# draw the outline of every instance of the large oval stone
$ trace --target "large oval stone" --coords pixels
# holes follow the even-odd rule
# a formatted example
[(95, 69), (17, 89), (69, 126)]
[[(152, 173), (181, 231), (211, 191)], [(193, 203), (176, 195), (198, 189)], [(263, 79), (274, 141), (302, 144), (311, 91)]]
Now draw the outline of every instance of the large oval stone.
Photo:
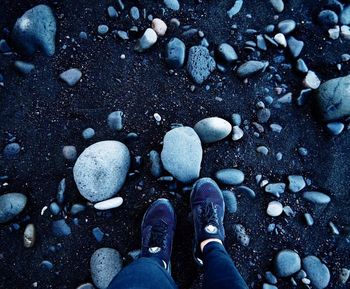
[(212, 143), (220, 140), (228, 136), (232, 130), (232, 128), (231, 124), (227, 121), (221, 118), (217, 117), (209, 117), (211, 118), (207, 118), (203, 119), (196, 123), (194, 127), (194, 129), (200, 138), (203, 143)]
[(0, 223), (4, 223), (9, 221), (15, 217), (17, 215), (23, 210), (25, 206), (27, 201), (27, 197), (24, 195), (20, 193), (6, 193), (8, 194), (1, 195), (0, 198)]
[(311, 281), (312, 286), (316, 288), (317, 289), (322, 289), (327, 287), (329, 283), (330, 279), (330, 274), (329, 270), (326, 265), (321, 262), (320, 259), (315, 256), (308, 256), (304, 258), (302, 262), (303, 268), (306, 272), (308, 277)]
[(74, 178), (81, 195), (92, 202), (102, 201), (112, 197), (120, 190), (124, 183), (130, 166), (130, 154), (128, 148), (123, 143), (116, 141), (101, 141), (90, 146), (84, 150), (75, 163), (73, 170)]
[(178, 180), (184, 183), (188, 183), (196, 180), (199, 176), (201, 166), (202, 154), (202, 149), (200, 139), (194, 130), (190, 127), (179, 127), (173, 129), (166, 133), (164, 140), (163, 149), (161, 153), (161, 158), (164, 168)]
[(298, 254), (294, 251), (287, 249), (280, 251), (276, 256), (274, 260), (274, 265), (276, 273), (277, 276), (281, 277), (285, 277), (290, 276), (299, 271), (301, 267), (301, 260)]

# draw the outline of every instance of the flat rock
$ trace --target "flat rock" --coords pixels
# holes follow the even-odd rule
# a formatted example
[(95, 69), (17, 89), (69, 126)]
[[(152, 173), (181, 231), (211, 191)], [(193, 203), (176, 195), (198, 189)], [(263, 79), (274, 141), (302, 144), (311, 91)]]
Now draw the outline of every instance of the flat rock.
[(222, 191), (225, 203), (225, 207), (226, 211), (232, 214), (236, 212), (237, 210), (237, 200), (235, 195), (234, 192), (229, 191), (225, 190), (223, 191)]
[(67, 236), (71, 234), (71, 230), (70, 226), (66, 223), (65, 219), (61, 219), (52, 222), (51, 229), (53, 234), (58, 237)]
[(269, 183), (265, 188), (265, 192), (275, 195), (277, 197), (281, 196), (279, 195), (283, 193), (284, 193), (286, 185), (285, 183)]
[(244, 174), (241, 170), (235, 169), (223, 169), (218, 171), (217, 171), (215, 175), (216, 179), (223, 184), (228, 185), (240, 185), (244, 180)]
[(226, 43), (223, 43), (219, 45), (218, 50), (218, 54), (220, 59), (227, 63), (231, 63), (238, 59), (237, 53), (236, 52), (234, 48), (230, 45)]
[(8, 193), (0, 196), (0, 223), (5, 223), (9, 221), (19, 214), (24, 208), (27, 202), (27, 197), (24, 195), (20, 193)]
[(73, 169), (74, 179), (81, 195), (92, 202), (96, 202), (108, 199), (114, 196), (120, 190), (124, 183), (130, 166), (130, 154), (128, 148), (123, 143), (116, 141), (101, 141), (90, 146), (84, 150), (82, 154), (78, 158)]
[(71, 69), (65, 71), (60, 74), (59, 77), (70, 86), (72, 87), (73, 86), (81, 79), (82, 75), (81, 71), (79, 69), (75, 68), (71, 68)]
[(306, 200), (313, 203), (318, 204), (328, 204), (330, 201), (331, 200), (329, 196), (323, 193), (315, 191), (306, 191), (308, 192), (304, 192), (303, 197)]
[(91, 274), (93, 282), (97, 288), (102, 289), (107, 288), (112, 280), (119, 272), (122, 268), (122, 261), (119, 252), (114, 249), (110, 248), (100, 248), (93, 253), (90, 260), (90, 264)]
[(306, 185), (305, 181), (303, 177), (304, 176), (296, 175), (290, 175), (289, 177), (288, 175), (289, 185), (289, 190), (295, 193), (301, 191)]
[(241, 78), (246, 78), (251, 76), (266, 68), (267, 67), (269, 63), (266, 61), (259, 61), (251, 60), (241, 65), (237, 70), (237, 75)]
[(209, 51), (206, 47), (202, 46), (192, 46), (189, 51), (187, 66), (187, 69), (194, 82), (201, 84), (210, 76), (211, 72), (215, 70), (216, 64), (214, 58), (210, 55)]
[(296, 58), (300, 55), (302, 50), (304, 46), (304, 42), (295, 38), (292, 36), (288, 38), (287, 43), (289, 50), (291, 54), (294, 58)]
[(166, 133), (163, 143), (163, 149), (161, 153), (161, 158), (164, 168), (178, 180), (185, 183), (189, 183), (197, 179), (199, 176), (201, 166), (202, 154), (203, 154), (200, 139), (194, 130), (189, 127), (177, 127)]
[(206, 118), (201, 120), (195, 124), (194, 129), (200, 138), (203, 143), (212, 143), (223, 139), (228, 136), (231, 132), (232, 128), (231, 124), (227, 121), (221, 118), (217, 117), (209, 117), (211, 118)]
[(286, 20), (284, 20), (278, 23), (278, 27), (279, 31), (285, 35), (290, 33), (294, 30), (296, 26), (296, 22), (294, 20), (288, 19)]
[(274, 266), (277, 276), (282, 277), (287, 277), (292, 275), (297, 272), (301, 269), (301, 260), (299, 256), (296, 252), (289, 249), (284, 249), (277, 254), (274, 260)]
[(329, 283), (330, 279), (330, 274), (329, 270), (326, 265), (321, 262), (320, 259), (313, 255), (303, 258), (302, 263), (303, 268), (306, 272), (308, 277), (311, 281), (312, 286), (317, 289), (322, 289), (327, 287)]
[(236, 224), (234, 225), (233, 226), (233, 231), (236, 238), (239, 242), (240, 244), (244, 246), (248, 246), (250, 242), (250, 238), (247, 234), (245, 228), (240, 224)]
[(175, 37), (171, 38), (167, 45), (166, 50), (166, 61), (169, 66), (173, 68), (179, 68), (183, 66), (185, 58), (185, 54), (186, 48), (184, 42), (179, 39)]
[(52, 11), (51, 8), (45, 5), (37, 5), (24, 13), (20, 18), (18, 18), (13, 28), (11, 37), (15, 45), (25, 53), (25, 54), (30, 55), (34, 54), (37, 49), (42, 50), (46, 55), (50, 56), (54, 55), (55, 51), (56, 20)]
[(340, 119), (346, 117), (350, 116), (350, 75), (347, 76), (336, 78), (327, 81), (321, 84), (318, 89), (316, 94), (316, 98), (319, 106), (321, 115), (325, 121), (331, 121)]

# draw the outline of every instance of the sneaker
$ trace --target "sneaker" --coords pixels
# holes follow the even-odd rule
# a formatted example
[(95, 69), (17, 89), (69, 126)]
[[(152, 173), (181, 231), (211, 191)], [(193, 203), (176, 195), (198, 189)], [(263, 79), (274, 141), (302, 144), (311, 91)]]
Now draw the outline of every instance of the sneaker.
[(205, 240), (211, 238), (215, 238), (224, 242), (225, 234), (223, 223), (225, 209), (225, 205), (222, 192), (216, 183), (216, 182), (209, 178), (202, 178), (195, 183), (193, 187), (190, 198), (195, 230), (194, 251), (193, 251), (195, 260), (199, 265), (203, 265), (202, 254), (200, 247), (200, 243)]
[(174, 209), (169, 200), (162, 198), (164, 199), (159, 199), (152, 203), (144, 215), (141, 227), (142, 242), (141, 247), (141, 257), (156, 257), (163, 261), (166, 269), (170, 274), (170, 261), (176, 224), (176, 218)]

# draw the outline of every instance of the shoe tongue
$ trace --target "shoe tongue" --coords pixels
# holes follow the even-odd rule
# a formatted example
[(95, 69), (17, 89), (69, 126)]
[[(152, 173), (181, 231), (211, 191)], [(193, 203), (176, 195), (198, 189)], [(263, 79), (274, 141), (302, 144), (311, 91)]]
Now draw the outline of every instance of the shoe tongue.
[(204, 227), (206, 228), (204, 228), (207, 233), (212, 234), (217, 234), (218, 230), (219, 229), (215, 226), (211, 224), (208, 225)]
[(153, 254), (158, 253), (162, 250), (161, 249), (160, 247), (150, 247), (148, 250), (149, 252)]

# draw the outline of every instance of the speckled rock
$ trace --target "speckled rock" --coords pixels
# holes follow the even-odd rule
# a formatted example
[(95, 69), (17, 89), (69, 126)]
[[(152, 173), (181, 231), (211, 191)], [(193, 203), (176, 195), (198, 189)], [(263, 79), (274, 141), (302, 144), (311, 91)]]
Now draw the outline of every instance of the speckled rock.
[(209, 54), (209, 50), (203, 46), (192, 46), (189, 51), (187, 66), (187, 69), (194, 82), (198, 84), (202, 84), (210, 75), (212, 71), (216, 68), (216, 63), (213, 57)]

